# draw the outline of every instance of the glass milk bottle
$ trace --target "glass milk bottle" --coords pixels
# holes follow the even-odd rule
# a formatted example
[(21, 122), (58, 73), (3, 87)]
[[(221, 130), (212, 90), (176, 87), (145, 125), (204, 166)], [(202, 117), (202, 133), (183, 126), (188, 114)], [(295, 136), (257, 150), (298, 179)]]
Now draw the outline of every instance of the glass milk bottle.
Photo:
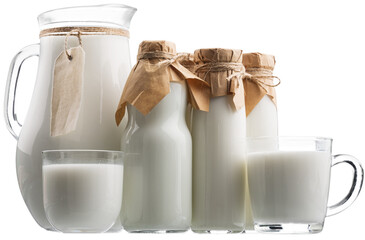
[(188, 85), (182, 75), (182, 71), (188, 71), (176, 62), (176, 55), (175, 44), (165, 41), (145, 41), (140, 44), (138, 56), (138, 62), (133, 69), (128, 79), (116, 115), (117, 123), (123, 118), (125, 107), (127, 107), (129, 120), (123, 134), (121, 148), (125, 153), (125, 166), (123, 202), (121, 214), (123, 227), (129, 232), (182, 232), (188, 230), (191, 222), (192, 166), (192, 143), (191, 136), (186, 124), (185, 116), (187, 101), (187, 89)]
[[(67, 149), (93, 149), (120, 150), (122, 128), (117, 128), (114, 123), (114, 111), (117, 106), (120, 95), (131, 67), (130, 63), (129, 42), (129, 26), (136, 9), (128, 6), (115, 4), (57, 9), (43, 13), (38, 18), (40, 29), (40, 44), (31, 45), (21, 50), (14, 58), (11, 64), (5, 96), (5, 119), (9, 130), (17, 140), (16, 163), (16, 168), (19, 185), (25, 203), (33, 217), (40, 226), (49, 230), (53, 229), (46, 217), (43, 205), (42, 180), (42, 161), (41, 154), (42, 150)], [(81, 106), (78, 111), (75, 128), (70, 132), (56, 136), (51, 136), (51, 117), (53, 92), (55, 63), (57, 59), (71, 53), (69, 61), (72, 65), (74, 59), (71, 48), (82, 46), (84, 57), (83, 78), (79, 94)], [(20, 124), (17, 119), (14, 109), (15, 96), (18, 76), (23, 61), (32, 56), (38, 56), (39, 60), (37, 77), (32, 97), (24, 123)], [(61, 99), (67, 99), (70, 94), (61, 94)]]
[[(244, 79), (245, 93), (246, 93), (245, 98), (247, 122), (247, 137), (276, 137), (278, 134), (278, 117), (276, 103), (276, 97), (274, 79), (273, 72), (275, 64), (275, 56), (259, 53), (247, 53), (243, 55), (243, 64), (246, 70), (247, 77)], [(248, 189), (250, 185), (246, 185), (245, 203), (245, 223), (246, 231), (254, 230), (254, 225), (252, 215), (251, 204)], [(276, 147), (267, 143), (266, 150), (275, 150)]]
[(192, 133), (193, 143), (193, 208), (192, 231), (199, 233), (208, 233), (218, 231), (233, 233), (238, 233), (244, 231), (244, 204), (245, 166), (246, 151), (245, 147), (246, 129), (246, 121), (243, 83), (240, 75), (244, 69), (242, 62), (242, 51), (227, 49), (202, 49), (194, 51), (194, 59), (197, 65), (195, 69), (195, 74), (211, 85), (209, 113), (193, 109)]

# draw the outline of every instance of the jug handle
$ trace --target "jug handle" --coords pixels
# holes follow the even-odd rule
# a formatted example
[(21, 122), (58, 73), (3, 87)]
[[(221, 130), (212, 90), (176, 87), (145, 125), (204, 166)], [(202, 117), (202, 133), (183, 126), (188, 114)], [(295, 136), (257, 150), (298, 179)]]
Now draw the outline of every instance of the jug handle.
[(7, 128), (12, 135), (13, 135), (16, 140), (18, 140), (20, 132), (22, 125), (18, 120), (17, 115), (15, 111), (15, 104), (17, 87), (19, 78), (19, 74), (23, 63), (27, 59), (34, 56), (39, 56), (40, 50), (40, 44), (34, 44), (28, 46), (24, 48), (18, 53), (14, 57), (10, 65), (6, 85), (4, 99), (4, 115)]

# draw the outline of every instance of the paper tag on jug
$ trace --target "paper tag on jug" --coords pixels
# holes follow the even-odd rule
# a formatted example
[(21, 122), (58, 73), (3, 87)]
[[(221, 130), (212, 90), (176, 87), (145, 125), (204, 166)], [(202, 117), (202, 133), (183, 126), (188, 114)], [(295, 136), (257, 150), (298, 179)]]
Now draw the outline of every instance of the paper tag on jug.
[(85, 53), (81, 45), (62, 52), (55, 61), (54, 70), (54, 74), (52, 91), (51, 114), (51, 136), (58, 136), (67, 134), (75, 130), (79, 116), (81, 101), (84, 67), (85, 57)]

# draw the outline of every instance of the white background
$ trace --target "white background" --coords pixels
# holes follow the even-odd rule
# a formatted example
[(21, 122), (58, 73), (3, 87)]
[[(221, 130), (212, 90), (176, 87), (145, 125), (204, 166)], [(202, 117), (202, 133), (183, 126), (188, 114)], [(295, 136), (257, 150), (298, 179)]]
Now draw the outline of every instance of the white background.
[[(114, 0), (115, 3), (122, 3), (139, 8), (131, 24), (131, 57), (134, 64), (139, 42), (143, 40), (167, 39), (176, 43), (178, 52), (191, 52), (198, 48), (218, 47), (242, 49), (246, 52), (258, 51), (275, 55), (277, 62), (274, 74), (282, 79), (282, 84), (277, 87), (280, 135), (300, 135), (334, 137), (333, 153), (350, 153), (365, 161), (365, 116), (364, 112), (365, 66), (365, 8), (361, 2), (349, 0), (345, 1), (233, 1), (227, 0), (218, 2), (208, 1), (164, 1), (158, 0), (148, 1)], [(18, 188), (15, 169), (15, 152), (16, 142), (5, 127), (4, 121), (0, 121), (1, 149), (3, 156), (0, 167), (0, 223), (1, 235), (13, 239), (29, 237), (40, 240), (53, 238), (58, 239), (180, 239), (188, 237), (194, 239), (358, 239), (364, 239), (365, 203), (365, 193), (361, 194), (353, 206), (338, 215), (326, 219), (326, 223), (322, 233), (313, 235), (267, 235), (257, 234), (235, 235), (200, 235), (191, 233), (170, 235), (130, 234), (123, 232), (112, 234), (64, 234), (45, 231), (37, 225), (26, 208)], [(2, 99), (9, 65), (12, 58), (23, 46), (38, 42), (39, 31), (36, 18), (40, 13), (55, 8), (91, 4), (110, 3), (110, 1), (96, 0), (29, 1), (13, 0), (2, 2), (0, 9), (1, 36), (0, 41), (0, 99)], [(24, 67), (25, 73), (21, 74), (20, 93), (24, 96), (20, 101), (19, 114), (23, 121), (35, 79), (37, 59), (32, 59)], [(331, 202), (338, 200), (346, 192), (350, 179), (347, 171), (342, 171), (334, 169), (330, 198)]]

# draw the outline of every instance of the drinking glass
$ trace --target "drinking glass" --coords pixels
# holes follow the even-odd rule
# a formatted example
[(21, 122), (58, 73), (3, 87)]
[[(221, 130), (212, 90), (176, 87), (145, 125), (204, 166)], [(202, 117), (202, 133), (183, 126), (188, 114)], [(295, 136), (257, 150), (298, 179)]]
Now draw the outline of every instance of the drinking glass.
[(49, 150), (42, 152), (43, 166), (42, 165), (43, 179), (43, 195), (44, 207), (47, 219), (55, 229), (61, 232), (67, 233), (88, 232), (104, 232), (110, 229), (114, 223), (118, 220), (121, 208), (122, 201), (123, 179), (123, 152), (116, 151), (82, 150)]

